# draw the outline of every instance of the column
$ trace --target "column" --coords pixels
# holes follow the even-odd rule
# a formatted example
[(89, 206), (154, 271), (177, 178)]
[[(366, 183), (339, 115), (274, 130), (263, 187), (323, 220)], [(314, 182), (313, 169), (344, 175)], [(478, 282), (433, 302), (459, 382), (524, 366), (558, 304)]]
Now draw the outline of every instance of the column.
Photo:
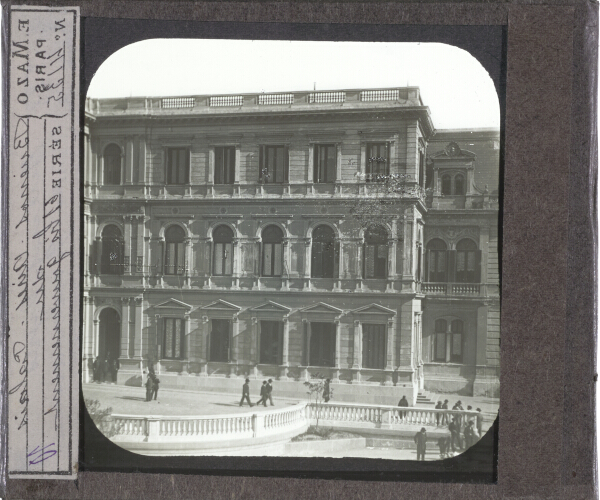
[(362, 364), (361, 333), (361, 323), (358, 319), (354, 321), (354, 325), (353, 354), (353, 369), (360, 369)]
[(237, 314), (234, 314), (231, 323), (231, 328), (230, 337), (231, 341), (230, 346), (231, 344), (230, 365), (230, 377), (233, 377), (237, 375), (236, 370), (236, 366), (238, 362), (238, 345), (239, 323), (238, 319)]
[(337, 276), (336, 280), (336, 274), (334, 270), (334, 287), (333, 285), (334, 290), (341, 290), (342, 286), (341, 285), (341, 281), (343, 277), (343, 266), (344, 250), (343, 252), (344, 246), (344, 241), (339, 238), (335, 238), (335, 245), (339, 248)]
[(356, 266), (355, 273), (357, 281), (356, 286), (356, 291), (363, 291), (363, 285), (362, 281), (363, 277), (362, 273), (363, 265), (364, 242), (364, 238), (362, 238), (357, 241), (357, 251)]
[(125, 244), (123, 262), (125, 275), (130, 275), (131, 273), (133, 263), (131, 260), (133, 256), (132, 247), (132, 236), (131, 225), (133, 217), (134, 216), (128, 215), (123, 216), (124, 228), (124, 242)]
[(93, 321), (93, 357), (95, 358), (100, 355), (99, 354), (99, 320), (100, 319), (96, 318)]
[(283, 290), (289, 290), (290, 265), (291, 259), (290, 243), (289, 238), (284, 238), (283, 241)]
[(82, 318), (83, 340), (81, 348), (82, 360), (82, 380), (87, 383), (91, 381), (93, 373), (92, 365), (93, 361), (93, 330), (92, 332), (93, 321), (90, 321), (90, 311), (92, 308), (92, 300), (89, 296), (85, 295), (83, 297), (83, 313)]
[(308, 151), (308, 160), (307, 183), (307, 194), (314, 194), (314, 189), (313, 185), (314, 181), (314, 144), (309, 144)]
[(124, 184), (132, 184), (133, 174), (134, 148), (134, 142), (133, 137), (127, 137), (125, 145), (125, 171)]
[(191, 238), (187, 237), (184, 239), (185, 249), (185, 260), (184, 267), (185, 265), (184, 274), (184, 286), (189, 289), (191, 286), (191, 281), (192, 269), (191, 271), (193, 260), (193, 249), (192, 242)]
[(336, 318), (334, 321), (335, 325), (335, 365), (333, 378), (333, 382), (339, 383), (339, 379), (341, 364), (341, 332), (340, 319)]
[(280, 373), (280, 379), (286, 380), (288, 379), (289, 357), (289, 320), (287, 316), (282, 318), (283, 324), (283, 335), (282, 358), (282, 369)]
[(342, 178), (342, 154), (341, 143), (337, 143), (336, 146), (336, 187), (335, 191), (339, 194), (341, 194), (342, 186), (341, 188)]
[[(361, 174), (365, 174), (366, 172), (366, 160), (367, 162), (366, 153), (366, 144), (365, 142), (361, 142), (360, 153), (360, 162), (358, 166), (357, 171)], [(363, 175), (362, 175), (358, 178), (361, 180), (365, 179)]]
[(305, 319), (302, 320), (303, 324), (304, 335), (303, 344), (303, 362), (305, 367), (303, 371), (302, 377), (306, 380), (310, 379), (309, 378), (308, 370), (306, 367), (308, 367), (310, 363), (310, 347), (311, 327), (310, 322)]
[(202, 343), (202, 356), (200, 361), (203, 363), (201, 372), (200, 376), (204, 377), (208, 377), (208, 361), (210, 358), (210, 339), (209, 324), (209, 320), (207, 316), (202, 316), (200, 326), (200, 332)]
[(136, 255), (135, 270), (135, 274), (147, 274), (145, 267), (145, 255), (144, 232), (145, 228), (144, 223), (144, 215), (139, 215), (136, 217), (137, 227)]
[(120, 358), (129, 358), (129, 353), (130, 315), (130, 311), (129, 307), (130, 297), (122, 297), (121, 300), (122, 304), (121, 317), (121, 347)]
[(141, 360), (143, 357), (143, 351), (144, 347), (143, 338), (143, 297), (135, 297), (135, 317), (134, 344), (133, 357)]
[(185, 333), (184, 337), (185, 345), (185, 357), (183, 361), (182, 368), (182, 374), (189, 374), (189, 364), (192, 359), (191, 344), (191, 326), (190, 317), (189, 313), (184, 313), (184, 323)]
[[(385, 371), (392, 371), (394, 366), (394, 323), (393, 319), (389, 319), (387, 323), (387, 351)], [(385, 385), (389, 385), (391, 382), (391, 377), (389, 381), (386, 373), (386, 380)]]
[(239, 289), (239, 283), (241, 263), (240, 252), (240, 242), (239, 238), (234, 238), (232, 244), (233, 260), (232, 264), (233, 276), (233, 280), (232, 289), (235, 290)]
[[(139, 137), (139, 144), (138, 165), (137, 172), (138, 170), (137, 180), (138, 184), (146, 186), (148, 182), (146, 174), (146, 140), (144, 135)], [(144, 187), (144, 194), (147, 195), (146, 187)]]
[(96, 236), (96, 241), (95, 264), (96, 270), (94, 274), (98, 276), (102, 274), (102, 240), (101, 236)]
[(240, 196), (240, 178), (241, 148), (239, 144), (235, 146), (235, 154), (234, 177), (234, 193), (233, 191), (234, 196)]
[(388, 281), (386, 289), (386, 293), (387, 292), (391, 293), (395, 291), (394, 285), (395, 285), (394, 281), (396, 276), (396, 265), (395, 267), (396, 260), (396, 256), (397, 240), (393, 237), (388, 240), (388, 263), (387, 261), (388, 269)]
[(259, 326), (257, 317), (252, 317), (251, 320), (252, 324), (251, 329), (250, 356), (251, 363), (253, 364), (253, 373), (255, 378), (259, 377), (258, 376), (258, 368), (260, 347), (259, 346)]
[(310, 290), (311, 286), (310, 280), (311, 276), (311, 238), (307, 238), (304, 240), (305, 246), (305, 252), (304, 259), (305, 257), (304, 270), (304, 290)]

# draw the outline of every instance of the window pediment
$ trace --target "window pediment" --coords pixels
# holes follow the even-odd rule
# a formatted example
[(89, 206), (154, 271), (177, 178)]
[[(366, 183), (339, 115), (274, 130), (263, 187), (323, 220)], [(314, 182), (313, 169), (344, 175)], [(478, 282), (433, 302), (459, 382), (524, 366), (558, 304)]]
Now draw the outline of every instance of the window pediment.
[(225, 301), (221, 299), (218, 300), (200, 308), (203, 312), (213, 312), (224, 313), (237, 314), (242, 308), (236, 305)]
[(249, 311), (254, 315), (277, 315), (281, 316), (283, 315), (287, 316), (291, 312), (291, 308), (278, 304), (272, 301), (268, 301), (263, 304), (250, 308)]
[(365, 305), (350, 312), (356, 316), (379, 316), (383, 319), (392, 316), (396, 315), (396, 311), (392, 309), (388, 308), (376, 303), (371, 303), (373, 304)]
[(301, 314), (304, 319), (315, 319), (332, 320), (337, 319), (344, 314), (343, 310), (331, 305), (321, 302), (310, 306), (309, 306), (300, 310)]
[(188, 315), (194, 307), (176, 299), (170, 299), (166, 301), (157, 305), (152, 308), (156, 314), (163, 316), (171, 315), (172, 316), (181, 316)]

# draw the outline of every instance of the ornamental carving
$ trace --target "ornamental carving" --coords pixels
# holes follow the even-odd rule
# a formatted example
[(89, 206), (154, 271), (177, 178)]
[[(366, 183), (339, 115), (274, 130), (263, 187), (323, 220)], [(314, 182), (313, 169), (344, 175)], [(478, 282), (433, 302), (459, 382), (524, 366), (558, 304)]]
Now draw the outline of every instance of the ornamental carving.
[(426, 243), (435, 238), (443, 239), (450, 247), (454, 247), (458, 241), (464, 238), (472, 238), (478, 245), (479, 239), (479, 227), (460, 227), (426, 227), (425, 231), (426, 237)]

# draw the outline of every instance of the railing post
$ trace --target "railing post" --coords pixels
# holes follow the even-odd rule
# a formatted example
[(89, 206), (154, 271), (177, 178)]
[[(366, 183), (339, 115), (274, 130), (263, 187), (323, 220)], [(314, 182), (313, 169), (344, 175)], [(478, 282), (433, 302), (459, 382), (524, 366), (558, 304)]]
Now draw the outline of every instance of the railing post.
[(146, 419), (147, 423), (147, 432), (148, 442), (157, 442), (160, 432), (160, 420)]

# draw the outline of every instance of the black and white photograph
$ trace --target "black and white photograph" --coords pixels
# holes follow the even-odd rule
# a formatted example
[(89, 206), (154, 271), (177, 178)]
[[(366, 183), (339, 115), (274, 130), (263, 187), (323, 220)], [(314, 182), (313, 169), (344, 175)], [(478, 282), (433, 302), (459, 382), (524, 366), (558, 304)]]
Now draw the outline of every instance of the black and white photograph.
[(464, 49), (438, 43), (328, 42), (185, 39), (152, 39), (129, 45), (110, 56), (94, 75), (85, 99), (82, 184), (82, 312), (81, 385), (86, 408), (98, 429), (117, 446), (137, 454), (159, 456), (243, 456), (359, 458), (436, 461), (458, 456), (477, 443), (492, 427), (498, 415), (500, 388), (500, 105), (492, 79), (480, 63)]

